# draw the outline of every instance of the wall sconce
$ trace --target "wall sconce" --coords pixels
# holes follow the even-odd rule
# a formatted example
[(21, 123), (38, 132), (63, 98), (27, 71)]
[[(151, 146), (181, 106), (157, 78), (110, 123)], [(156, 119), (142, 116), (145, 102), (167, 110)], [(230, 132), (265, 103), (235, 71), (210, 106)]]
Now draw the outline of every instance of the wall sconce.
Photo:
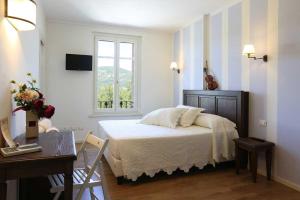
[(32, 0), (5, 0), (5, 16), (15, 29), (19, 31), (26, 31), (33, 30), (35, 29), (36, 21), (36, 3)]
[(252, 44), (248, 44), (244, 46), (243, 55), (245, 55), (249, 57), (247, 58), (251, 58), (255, 60), (259, 60), (260, 59), (264, 61), (265, 62), (269, 61), (268, 60), (268, 56), (266, 55), (262, 56), (264, 57), (258, 58), (255, 56), (255, 49), (253, 45)]
[(178, 74), (180, 74), (180, 70), (176, 62), (172, 62), (170, 66), (170, 69), (174, 70), (172, 71), (177, 71)]

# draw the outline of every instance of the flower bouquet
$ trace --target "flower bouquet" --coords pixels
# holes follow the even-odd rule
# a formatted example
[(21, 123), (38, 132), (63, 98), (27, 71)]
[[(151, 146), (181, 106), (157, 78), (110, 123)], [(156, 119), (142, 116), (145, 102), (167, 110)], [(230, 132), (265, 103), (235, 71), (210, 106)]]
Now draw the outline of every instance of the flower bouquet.
[(52, 105), (47, 105), (43, 102), (45, 101), (43, 94), (40, 91), (36, 86), (37, 80), (33, 79), (31, 73), (26, 74), (28, 78), (27, 83), (16, 84), (16, 81), (12, 80), (13, 88), (14, 88), (11, 92), (14, 96), (14, 101), (16, 102), (17, 108), (12, 111), (15, 112), (21, 110), (26, 111), (26, 138), (33, 138), (38, 137), (38, 120), (42, 118), (50, 118), (54, 115), (55, 109)]

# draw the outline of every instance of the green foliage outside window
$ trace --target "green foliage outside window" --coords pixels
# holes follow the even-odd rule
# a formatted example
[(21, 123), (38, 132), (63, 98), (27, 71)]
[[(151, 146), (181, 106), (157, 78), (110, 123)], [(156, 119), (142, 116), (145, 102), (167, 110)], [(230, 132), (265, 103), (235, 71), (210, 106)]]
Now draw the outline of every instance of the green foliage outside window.
[[(113, 83), (114, 81), (112, 67), (101, 67), (98, 72), (99, 76), (97, 99), (98, 99), (98, 108), (112, 108), (113, 106), (113, 100), (114, 88)], [(133, 104), (132, 89), (132, 72), (127, 70), (121, 69), (120, 68), (119, 81), (119, 95), (120, 107), (123, 108), (132, 108)]]

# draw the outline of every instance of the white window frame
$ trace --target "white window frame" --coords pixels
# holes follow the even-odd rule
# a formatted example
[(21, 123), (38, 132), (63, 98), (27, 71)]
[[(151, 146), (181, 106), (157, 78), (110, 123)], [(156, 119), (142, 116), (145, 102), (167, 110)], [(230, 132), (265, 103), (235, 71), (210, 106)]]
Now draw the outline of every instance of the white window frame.
[[(94, 115), (98, 116), (124, 115), (140, 115), (140, 72), (141, 64), (140, 60), (141, 56), (141, 37), (137, 36), (126, 35), (105, 33), (95, 33), (94, 36), (94, 94), (94, 98), (93, 96), (94, 101), (93, 105), (94, 109)], [(98, 41), (102, 41), (100, 40), (106, 41), (110, 41), (115, 42), (114, 70), (114, 89), (113, 108), (109, 109), (98, 109), (98, 100), (97, 96), (98, 90)], [(119, 57), (119, 46), (116, 46), (123, 42), (126, 43), (131, 43), (134, 45), (133, 60), (133, 97), (134, 107), (130, 109), (121, 109), (119, 101), (119, 88), (118, 84), (119, 76), (118, 78), (119, 72), (119, 59), (122, 57)]]

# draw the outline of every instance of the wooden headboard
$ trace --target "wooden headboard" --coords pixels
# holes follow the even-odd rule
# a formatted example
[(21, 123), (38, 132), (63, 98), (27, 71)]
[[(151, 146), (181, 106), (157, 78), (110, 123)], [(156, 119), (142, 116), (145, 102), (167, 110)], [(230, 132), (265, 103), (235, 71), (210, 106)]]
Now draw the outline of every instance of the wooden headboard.
[(240, 137), (248, 137), (248, 124), (249, 102), (249, 93), (241, 91), (215, 91), (193, 90), (183, 90), (183, 101), (184, 105), (189, 105), (191, 106), (205, 108), (207, 113), (215, 114), (227, 118), (235, 123), (236, 123), (238, 132)]

